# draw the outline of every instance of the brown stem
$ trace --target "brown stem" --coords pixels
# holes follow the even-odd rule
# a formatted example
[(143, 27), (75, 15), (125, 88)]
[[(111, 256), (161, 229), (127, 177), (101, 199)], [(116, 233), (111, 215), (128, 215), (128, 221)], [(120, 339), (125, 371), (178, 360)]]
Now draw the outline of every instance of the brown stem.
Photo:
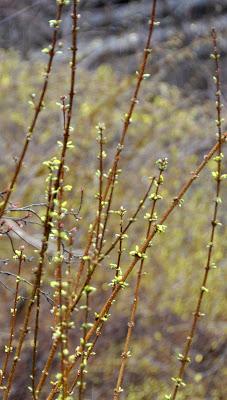
[[(71, 68), (70, 86), (69, 93), (69, 101), (67, 113), (64, 125), (64, 134), (62, 150), (60, 160), (59, 167), (57, 173), (57, 177), (55, 185), (55, 191), (54, 199), (55, 199), (59, 190), (61, 179), (65, 164), (65, 160), (70, 133), (72, 114), (74, 102), (75, 92), (76, 71), (77, 65), (77, 39), (78, 21), (78, 17), (77, 8), (78, 0), (73, 0), (72, 13), (71, 15), (72, 19), (72, 38), (71, 51), (72, 55), (70, 64)], [(40, 393), (43, 384), (44, 384), (47, 373), (46, 367), (50, 368), (55, 353), (54, 349), (57, 348), (59, 341), (55, 341), (53, 345), (53, 352), (51, 351), (48, 359), (40, 381), (37, 386), (36, 391), (38, 393)]]
[(103, 128), (101, 125), (98, 127), (99, 139), (99, 157), (98, 155), (99, 161), (99, 183), (98, 202), (98, 216), (97, 221), (96, 240), (95, 248), (97, 252), (100, 236), (100, 226), (102, 213), (103, 203), (103, 172), (104, 174), (103, 167)]
[(18, 299), (19, 301), (18, 293), (19, 295), (19, 287), (21, 280), (21, 269), (24, 258), (22, 249), (20, 252), (18, 266), (18, 270), (16, 278), (16, 287), (13, 306), (12, 311), (12, 313), (10, 321), (10, 331), (9, 338), (7, 346), (6, 346), (8, 350), (5, 355), (5, 358), (4, 358), (2, 370), (0, 378), (0, 387), (2, 384), (3, 380), (5, 377), (10, 355), (13, 349), (12, 347), (14, 338), (15, 330), (16, 318)]
[(48, 194), (48, 204), (46, 210), (45, 220), (44, 225), (44, 230), (43, 234), (42, 245), (39, 256), (39, 263), (36, 270), (35, 275), (35, 281), (32, 292), (26, 312), (18, 343), (9, 374), (7, 382), (4, 393), (3, 400), (7, 400), (10, 392), (17, 364), (20, 358), (21, 353), (23, 344), (28, 330), (28, 324), (30, 319), (31, 313), (35, 300), (38, 291), (39, 296), (40, 294), (40, 285), (42, 274), (45, 256), (48, 244), (49, 220), (49, 214), (51, 207), (51, 203), (52, 199), (51, 194), (52, 182), (51, 179), (49, 183)]
[[(130, 103), (128, 112), (125, 114), (125, 118), (120, 138), (119, 144), (116, 151), (114, 158), (112, 167), (109, 174), (108, 179), (105, 190), (103, 192), (103, 201), (107, 201), (106, 200), (109, 193), (108, 203), (107, 208), (110, 209), (113, 196), (114, 187), (118, 166), (125, 141), (126, 136), (130, 125), (135, 107), (138, 102), (138, 97), (142, 82), (144, 78), (144, 74), (146, 69), (148, 58), (151, 52), (151, 42), (154, 29), (155, 23), (156, 10), (157, 0), (153, 0), (150, 16), (149, 25), (149, 29), (141, 63), (137, 77), (136, 86), (133, 93)], [(84, 251), (84, 256), (88, 255), (92, 242), (93, 237), (93, 233), (97, 224), (98, 218), (96, 217), (91, 230), (90, 234), (88, 235), (88, 239), (87, 244)], [(77, 292), (79, 286), (83, 271), (85, 263), (82, 257), (77, 275), (74, 291)], [(108, 214), (107, 215), (104, 229), (107, 226)]]
[[(20, 172), (32, 137), (39, 115), (42, 110), (45, 96), (48, 88), (49, 79), (55, 54), (55, 50), (57, 42), (59, 27), (56, 27), (53, 32), (52, 40), (49, 53), (49, 58), (47, 66), (45, 72), (45, 76), (43, 85), (37, 105), (35, 108), (35, 112), (27, 133), (26, 138), (21, 153), (17, 162), (15, 170), (10, 184), (8, 189), (7, 189), (5, 198), (3, 204), (0, 209), (0, 219), (4, 213), (7, 206), (15, 185)], [(57, 7), (56, 18), (57, 21), (61, 20), (62, 11), (63, 7), (63, 4), (59, 3)]]
[(218, 139), (219, 137), (218, 146), (217, 177), (216, 178), (216, 196), (214, 206), (213, 217), (211, 223), (211, 227), (210, 240), (208, 246), (207, 258), (204, 270), (204, 274), (196, 306), (195, 313), (194, 311), (190, 330), (187, 338), (183, 352), (179, 359), (180, 359), (181, 365), (177, 377), (173, 378), (175, 382), (175, 386), (170, 400), (176, 400), (178, 392), (183, 383), (183, 380), (186, 368), (190, 360), (189, 356), (197, 325), (199, 318), (203, 315), (201, 312), (201, 308), (204, 295), (208, 290), (207, 287), (208, 278), (211, 267), (212, 256), (214, 248), (214, 242), (217, 224), (217, 218), (219, 206), (219, 200), (221, 188), (222, 159), (222, 130), (221, 107), (221, 88), (220, 77), (219, 56), (217, 48), (217, 43), (216, 32), (213, 28), (212, 35), (214, 50), (214, 57), (216, 69), (215, 77), (216, 87), (216, 105), (217, 119)]
[[(135, 319), (139, 301), (139, 292), (142, 278), (142, 274), (144, 265), (144, 259), (141, 259), (140, 266), (137, 275), (136, 283), (134, 293), (134, 298), (133, 303), (131, 308), (130, 319), (128, 325), (127, 335), (126, 336), (123, 353), (121, 355), (121, 362), (117, 380), (116, 386), (114, 390), (113, 400), (119, 400), (121, 396), (122, 390), (123, 392), (122, 386), (127, 362), (130, 355), (129, 352), (130, 341), (135, 324)], [(157, 184), (154, 198), (152, 202), (149, 218), (147, 230), (146, 237), (147, 238), (150, 232), (154, 216), (155, 210), (157, 204), (160, 187), (163, 181), (163, 170), (160, 170), (158, 179), (157, 180)]]

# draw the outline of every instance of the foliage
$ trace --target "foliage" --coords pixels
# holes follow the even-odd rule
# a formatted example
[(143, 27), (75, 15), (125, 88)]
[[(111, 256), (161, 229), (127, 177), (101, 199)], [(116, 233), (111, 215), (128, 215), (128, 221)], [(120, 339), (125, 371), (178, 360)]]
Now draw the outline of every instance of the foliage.
[[(178, 199), (174, 213), (167, 223), (158, 221), (194, 168), (212, 146), (216, 129), (220, 122), (214, 111), (213, 101), (202, 102), (195, 96), (188, 99), (176, 88), (165, 83), (150, 79), (140, 70), (135, 77), (119, 77), (109, 66), (102, 66), (94, 72), (78, 70), (76, 74), (76, 93), (65, 94), (72, 82), (73, 67), (69, 78), (69, 66), (55, 53), (56, 61), (50, 77), (47, 95), (39, 110), (38, 123), (13, 189), (2, 193), (3, 202), (9, 192), (10, 198), (2, 212), (1, 272), (8, 272), (8, 278), (3, 274), (2, 282), (13, 288), (16, 274), (16, 297), (5, 290), (1, 290), (6, 306), (2, 314), (2, 322), (15, 332), (15, 342), (5, 347), (5, 354), (17, 352), (21, 339), (24, 346), (20, 363), (25, 366), (23, 378), (9, 369), (19, 361), (9, 357), (8, 366), (10, 373), (2, 384), (11, 387), (8, 377), (13, 376), (12, 397), (16, 393), (29, 398), (28, 386), (35, 400), (52, 392), (48, 382), (43, 386), (41, 395), (34, 391), (43, 369), (51, 342), (59, 339), (59, 352), (49, 369), (52, 387), (60, 388), (57, 399), (71, 399), (69, 389), (72, 381), (68, 379), (68, 369), (79, 358), (77, 385), (74, 394), (80, 398), (105, 398), (120, 395), (129, 400), (162, 399), (171, 389), (171, 376), (177, 381), (175, 356), (181, 359), (182, 345), (189, 330), (191, 316), (200, 290), (207, 293), (207, 287), (200, 287), (206, 258), (216, 185), (211, 173), (220, 181), (216, 166), (222, 163), (223, 176), (227, 161), (221, 157), (209, 163), (184, 197)], [(224, 265), (226, 247), (222, 238), (226, 236), (226, 217), (222, 206), (219, 217), (223, 225), (217, 229), (214, 260), (218, 268), (210, 272), (209, 290), (203, 305), (207, 317), (199, 322), (190, 356), (192, 361), (186, 371), (187, 386), (178, 394), (178, 399), (220, 399), (226, 396), (224, 382), (227, 372), (224, 362), (225, 332), (221, 331), (225, 318), (224, 311), (226, 307)], [(43, 80), (43, 62), (35, 60), (31, 63), (23, 60), (13, 52), (0, 51), (0, 87), (7, 95), (0, 98), (1, 128), (1, 174), (2, 188), (6, 188), (18, 165), (14, 158), (19, 154), (28, 124), (37, 109), (37, 99)], [(14, 228), (3, 228), (8, 216), (31, 236), (41, 234), (42, 248), (34, 251), (26, 241), (15, 238)], [(134, 286), (138, 281), (137, 268), (132, 267), (132, 273), (124, 279), (127, 268), (134, 263), (140, 264), (142, 277), (136, 316), (130, 315), (130, 305), (135, 297)], [(151, 181), (151, 186), (136, 220), (124, 235), (123, 230), (138, 207)], [(86, 248), (92, 231), (93, 244), (82, 258), (73, 259), (72, 248)], [(120, 385), (116, 387), (119, 365), (127, 358), (123, 393)], [(129, 320), (133, 329), (129, 349), (121, 356)], [(107, 175), (117, 151), (120, 159), (120, 171)], [(132, 87), (139, 83), (144, 83), (139, 93), (140, 102), (131, 98)], [(114, 306), (101, 312), (104, 301), (117, 293)], [(118, 145), (122, 124), (128, 131), (123, 149)], [(109, 200), (103, 196), (109, 181), (115, 195)], [(128, 114), (128, 103), (135, 101), (136, 106), (131, 119)], [(47, 256), (47, 241), (55, 245), (54, 255)], [(104, 256), (106, 250), (117, 237), (118, 241), (110, 255)], [(30, 308), (31, 331), (27, 337), (26, 317)], [(56, 32), (60, 28), (59, 17), (49, 23)], [(3, 336), (2, 353), (8, 340), (8, 327)], [(150, 234), (152, 239), (151, 248), (143, 247)], [(91, 343), (98, 343), (93, 357), (93, 346), (87, 338), (91, 330)], [(17, 317), (9, 320), (9, 308)], [(72, 48), (71, 64), (77, 46)], [(222, 199), (227, 195), (223, 184)], [(4, 400), (9, 399), (3, 386)], [(24, 325), (24, 338), (19, 330)], [(75, 310), (72, 318), (70, 312), (72, 306)], [(168, 168), (166, 172), (166, 156), (168, 156)], [(26, 207), (22, 216), (20, 207)], [(70, 108), (74, 117), (70, 121)], [(42, 325), (43, 317), (48, 322)], [(64, 5), (58, 1), (58, 8)], [(22, 280), (27, 279), (33, 286)]]

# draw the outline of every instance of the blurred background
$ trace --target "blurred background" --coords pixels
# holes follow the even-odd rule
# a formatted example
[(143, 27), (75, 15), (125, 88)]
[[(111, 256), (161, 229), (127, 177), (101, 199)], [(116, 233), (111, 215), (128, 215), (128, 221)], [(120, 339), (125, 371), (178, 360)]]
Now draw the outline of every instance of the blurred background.
[[(210, 55), (212, 51), (211, 28), (216, 27), (221, 55), (221, 71), (224, 115), (226, 111), (227, 67), (227, 0), (159, 0), (157, 9), (160, 26), (156, 27), (153, 39), (153, 53), (147, 69), (152, 78), (144, 82), (138, 107), (135, 112), (121, 166), (124, 171), (121, 176), (114, 205), (116, 209), (122, 204), (127, 210), (127, 216), (131, 215), (146, 189), (148, 177), (155, 174), (155, 159), (168, 156), (169, 164), (163, 194), (164, 198), (158, 213), (164, 209), (196, 164), (215, 142), (215, 89), (212, 77), (215, 71)], [(171, 387), (171, 377), (176, 374), (178, 363), (175, 357), (182, 349), (202, 277), (215, 189), (210, 175), (215, 166), (211, 163), (187, 195), (184, 206), (170, 218), (166, 236), (156, 239), (146, 268), (148, 274), (144, 281), (132, 344), (132, 355), (128, 367), (125, 382), (127, 388), (122, 398), (128, 400), (161, 400)], [(107, 146), (107, 169), (119, 139), (123, 116), (127, 109), (145, 41), (151, 4), (149, 0), (132, 1), (116, 0), (81, 0), (78, 63), (78, 84), (74, 122), (75, 131), (73, 139), (75, 147), (68, 160), (72, 172), (69, 180), (74, 186), (70, 201), (73, 208), (79, 204), (80, 188), (84, 187), (85, 199), (81, 213), (82, 218), (77, 236), (77, 248), (84, 245), (84, 234), (95, 213), (92, 206), (97, 184), (95, 173), (97, 167), (96, 126), (100, 121), (106, 124)], [(43, 71), (47, 56), (40, 51), (50, 43), (51, 32), (48, 21), (55, 18), (55, 1), (43, 0), (0, 0), (0, 7), (0, 167), (1, 189), (7, 185), (14, 168), (32, 112), (28, 103), (41, 86)], [(218, 235), (215, 259), (219, 268), (211, 273), (210, 291), (204, 304), (205, 319), (200, 322), (191, 354), (192, 361), (186, 373), (187, 385), (178, 400), (223, 400), (227, 398), (226, 380), (227, 376), (226, 273), (226, 186), (223, 190), (223, 204), (220, 218), (224, 224)], [(56, 57), (44, 111), (41, 115), (14, 197), (16, 203), (22, 205), (44, 200), (46, 170), (42, 163), (57, 153), (56, 141), (61, 139), (61, 117), (56, 103), (62, 95), (67, 94), (70, 30), (70, 9), (65, 7), (61, 36), (58, 45), (59, 53)], [(91, 365), (88, 376), (87, 400), (111, 398), (116, 380), (123, 340), (127, 329), (128, 308), (133, 296), (125, 290), (114, 310), (99, 345), (100, 354)], [(94, 300), (94, 309), (99, 308), (109, 289), (104, 282), (109, 279), (104, 271), (96, 276), (99, 293)], [(130, 251), (144, 234), (144, 224), (142, 216), (129, 235), (126, 250)], [(14, 388), (12, 399), (29, 399), (26, 377), (18, 374), (18, 387)], [(41, 344), (40, 365), (49, 346), (50, 337)], [(1, 284), (0, 294), (7, 304), (12, 295)], [(118, 230), (118, 222), (113, 218), (109, 230), (109, 237)], [(8, 327), (4, 325), (0, 336), (3, 345)], [(28, 352), (22, 361), (28, 369), (30, 358)], [(5, 257), (6, 244), (0, 246), (1, 258)], [(4, 276), (3, 283), (9, 286), (14, 282)], [(135, 275), (130, 279), (130, 286), (134, 285)], [(1, 262), (1, 269), (10, 268)], [(5, 322), (6, 315), (3, 311), (1, 318)], [(124, 266), (129, 262), (125, 255)]]
[[(226, 66), (226, 57), (227, 47), (225, 38), (226, 32), (226, 24), (227, 4), (226, 0), (160, 0), (158, 6), (158, 17), (162, 22), (155, 35), (154, 50), (159, 49), (155, 66), (155, 72), (159, 72), (162, 78), (170, 83), (188, 89), (193, 88), (197, 90), (210, 91), (210, 70), (207, 70), (210, 51), (210, 40), (209, 35), (211, 27), (216, 27), (219, 32), (223, 66)], [(117, 72), (134, 72), (135, 66), (135, 57), (141, 49), (146, 36), (147, 20), (150, 9), (150, 0), (135, 1), (109, 0), (104, 1), (98, 0), (86, 0), (81, 2), (80, 8), (81, 18), (80, 43), (79, 47), (82, 66), (92, 70), (103, 63), (112, 64)], [(43, 0), (23, 0), (19, 2), (15, 0), (1, 0), (0, 9), (0, 46), (5, 49), (14, 48), (26, 59), (40, 55), (40, 48), (46, 44), (50, 38), (50, 30), (48, 26), (48, 20), (54, 17), (55, 2)], [(69, 13), (65, 12), (63, 23), (62, 41), (66, 44), (69, 39), (71, 19)], [(169, 58), (174, 51), (176, 56), (181, 49), (180, 60), (175, 57)], [(226, 68), (223, 67), (223, 82), (226, 82)]]

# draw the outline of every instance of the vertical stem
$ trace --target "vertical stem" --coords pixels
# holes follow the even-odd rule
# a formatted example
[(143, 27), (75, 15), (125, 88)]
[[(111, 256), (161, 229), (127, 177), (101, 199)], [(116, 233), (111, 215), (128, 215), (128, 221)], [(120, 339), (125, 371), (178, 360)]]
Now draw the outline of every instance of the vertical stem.
[[(71, 56), (71, 60), (70, 64), (71, 68), (70, 84), (69, 93), (69, 101), (65, 123), (63, 143), (59, 167), (57, 174), (57, 177), (55, 185), (55, 192), (58, 192), (62, 171), (64, 168), (65, 160), (69, 138), (70, 137), (71, 125), (70, 127), (71, 122), (74, 103), (75, 93), (76, 72), (77, 66), (77, 43), (78, 21), (78, 0), (73, 0), (72, 13), (71, 15), (72, 19), (72, 31)], [(53, 344), (46, 363), (39, 382), (36, 389), (39, 393), (45, 383), (46, 378), (48, 374), (48, 371), (52, 363), (59, 341), (55, 340)]]
[(98, 217), (97, 222), (96, 241), (95, 247), (96, 251), (98, 249), (100, 230), (100, 226), (102, 213), (103, 203), (103, 155), (103, 131), (104, 127), (100, 124), (98, 127), (98, 132), (99, 136), (98, 141), (99, 139), (99, 157), (98, 155), (99, 161), (99, 183), (98, 202)]
[[(7, 400), (11, 389), (16, 368), (21, 354), (22, 348), (26, 335), (28, 331), (28, 325), (30, 318), (32, 309), (36, 298), (37, 292), (40, 293), (40, 285), (42, 274), (45, 256), (48, 244), (48, 238), (50, 226), (49, 225), (49, 213), (52, 206), (51, 202), (52, 200), (51, 194), (52, 184), (51, 178), (49, 182), (48, 195), (48, 204), (46, 210), (42, 243), (41, 249), (39, 255), (39, 263), (36, 269), (35, 276), (35, 281), (32, 292), (31, 297), (29, 301), (28, 307), (26, 311), (24, 320), (16, 350), (13, 360), (4, 392), (3, 400)], [(33, 357), (32, 368), (34, 371), (34, 359)], [(37, 335), (37, 332), (34, 334)]]
[(19, 255), (18, 258), (18, 269), (16, 281), (16, 286), (14, 300), (13, 307), (11, 312), (10, 327), (10, 331), (9, 336), (8, 343), (6, 347), (7, 351), (5, 354), (5, 357), (3, 363), (2, 371), (0, 377), (0, 386), (1, 386), (6, 373), (10, 355), (13, 350), (13, 346), (12, 348), (14, 337), (15, 331), (16, 317), (17, 309), (17, 305), (19, 298), (19, 288), (21, 277), (21, 272), (22, 264), (24, 259), (23, 250), (21, 250)]
[(199, 318), (203, 316), (201, 312), (202, 303), (204, 296), (204, 294), (208, 292), (207, 285), (209, 273), (212, 267), (211, 264), (214, 246), (214, 242), (217, 224), (218, 226), (217, 218), (220, 200), (221, 180), (222, 156), (222, 134), (221, 103), (221, 93), (220, 74), (219, 59), (220, 57), (218, 53), (217, 46), (216, 33), (214, 29), (212, 31), (212, 35), (214, 51), (213, 57), (215, 61), (216, 70), (215, 74), (216, 92), (216, 106), (217, 118), (216, 122), (218, 130), (218, 156), (214, 158), (217, 163), (217, 169), (215, 177), (216, 181), (216, 196), (214, 204), (213, 217), (211, 223), (211, 227), (210, 240), (208, 244), (208, 249), (207, 258), (204, 270), (204, 274), (196, 306), (195, 313), (194, 311), (190, 330), (187, 338), (183, 352), (179, 357), (181, 364), (177, 377), (173, 378), (175, 385), (172, 394), (168, 399), (175, 400), (181, 386), (185, 386), (183, 380), (187, 364), (190, 362), (189, 354), (191, 349), (197, 325)]
[[(45, 75), (42, 89), (39, 98), (38, 102), (35, 108), (35, 112), (32, 120), (30, 124), (22, 150), (17, 162), (15, 171), (12, 178), (11, 182), (6, 192), (6, 195), (3, 203), (0, 209), (0, 219), (4, 213), (12, 193), (23, 164), (30, 142), (40, 113), (42, 111), (44, 99), (48, 88), (49, 79), (55, 54), (55, 48), (56, 48), (59, 26), (56, 26), (53, 32), (52, 40), (49, 53), (49, 58), (47, 66), (45, 71)], [(57, 7), (56, 18), (57, 22), (61, 20), (62, 11), (63, 7), (63, 3), (59, 3)]]
[[(104, 191), (103, 192), (103, 201), (106, 201), (108, 194), (109, 196), (107, 202), (107, 210), (110, 210), (113, 197), (114, 188), (118, 167), (122, 150), (123, 150), (126, 136), (130, 125), (135, 107), (138, 102), (138, 97), (142, 82), (144, 79), (144, 74), (146, 69), (148, 58), (151, 53), (151, 42), (155, 24), (156, 8), (157, 4), (157, 0), (153, 0), (150, 16), (149, 25), (149, 29), (141, 63), (137, 77), (136, 85), (131, 99), (128, 111), (125, 115), (124, 123), (122, 129), (119, 144), (118, 144), (114, 158), (112, 167), (109, 174), (107, 183)], [(97, 224), (97, 216), (89, 235), (86, 247), (84, 251), (84, 256), (88, 255), (92, 242), (93, 237), (93, 233)], [(78, 272), (74, 291), (77, 293), (85, 262), (82, 257), (79, 268)], [(103, 230), (105, 232), (108, 220), (108, 213), (106, 213)], [(103, 242), (103, 239), (100, 240)]]
[[(130, 320), (128, 324), (128, 328), (124, 346), (123, 352), (121, 356), (121, 362), (116, 385), (114, 392), (113, 400), (119, 400), (123, 390), (122, 386), (128, 357), (130, 356), (129, 347), (132, 334), (135, 323), (136, 312), (138, 307), (139, 297), (139, 292), (142, 278), (142, 274), (144, 265), (144, 258), (141, 260), (139, 269), (137, 275), (136, 283), (134, 293), (134, 298), (131, 310), (130, 316)], [(156, 182), (156, 189), (153, 198), (150, 212), (148, 225), (147, 230), (146, 237), (147, 239), (149, 235), (151, 230), (152, 223), (157, 219), (154, 216), (156, 206), (158, 199), (160, 187), (163, 182), (163, 172), (166, 167), (164, 165), (164, 169), (160, 169), (158, 178)], [(167, 160), (163, 160), (163, 166), (166, 161)]]
[(79, 393), (78, 400), (82, 400), (85, 389), (85, 385), (84, 380), (85, 370), (87, 362), (86, 345), (86, 341), (85, 341), (87, 330), (88, 319), (89, 313), (89, 292), (86, 292), (86, 296), (85, 315), (84, 319), (83, 330), (82, 349), (82, 357), (79, 374), (80, 378), (79, 385)]

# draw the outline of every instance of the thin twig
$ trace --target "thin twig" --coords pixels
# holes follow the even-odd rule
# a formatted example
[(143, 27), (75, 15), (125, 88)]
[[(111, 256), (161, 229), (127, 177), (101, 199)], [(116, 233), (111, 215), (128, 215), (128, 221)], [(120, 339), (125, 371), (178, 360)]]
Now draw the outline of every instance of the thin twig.
[[(58, 36), (59, 28), (58, 24), (54, 29), (51, 43), (49, 53), (49, 58), (45, 72), (43, 85), (37, 105), (36, 104), (34, 115), (27, 132), (25, 141), (20, 155), (18, 159), (14, 173), (10, 184), (7, 189), (5, 198), (0, 208), (0, 219), (4, 213), (9, 201), (15, 185), (23, 164), (32, 136), (34, 132), (39, 115), (43, 108), (44, 101), (48, 86), (50, 73), (51, 73), (52, 66), (55, 54), (55, 50)], [(62, 11), (64, 6), (63, 2), (59, 2), (57, 7), (56, 16), (56, 20), (59, 21), (61, 20)]]
[(209, 273), (212, 268), (212, 258), (214, 247), (214, 242), (218, 221), (217, 219), (220, 202), (220, 197), (222, 174), (222, 133), (221, 103), (221, 92), (220, 73), (219, 60), (220, 56), (217, 47), (217, 38), (215, 28), (212, 31), (212, 36), (214, 51), (213, 57), (215, 62), (216, 72), (215, 71), (216, 94), (216, 107), (217, 117), (216, 121), (218, 132), (218, 156), (214, 158), (217, 163), (217, 171), (214, 172), (214, 177), (216, 181), (216, 194), (214, 204), (213, 217), (211, 223), (210, 239), (207, 247), (208, 247), (207, 259), (205, 264), (204, 273), (195, 310), (192, 321), (183, 352), (182, 354), (179, 354), (178, 358), (181, 364), (177, 377), (172, 378), (175, 384), (172, 395), (165, 397), (171, 400), (176, 400), (179, 389), (185, 385), (183, 380), (186, 368), (190, 360), (189, 356), (198, 321), (203, 315), (201, 309), (204, 296), (208, 291), (207, 286)]

